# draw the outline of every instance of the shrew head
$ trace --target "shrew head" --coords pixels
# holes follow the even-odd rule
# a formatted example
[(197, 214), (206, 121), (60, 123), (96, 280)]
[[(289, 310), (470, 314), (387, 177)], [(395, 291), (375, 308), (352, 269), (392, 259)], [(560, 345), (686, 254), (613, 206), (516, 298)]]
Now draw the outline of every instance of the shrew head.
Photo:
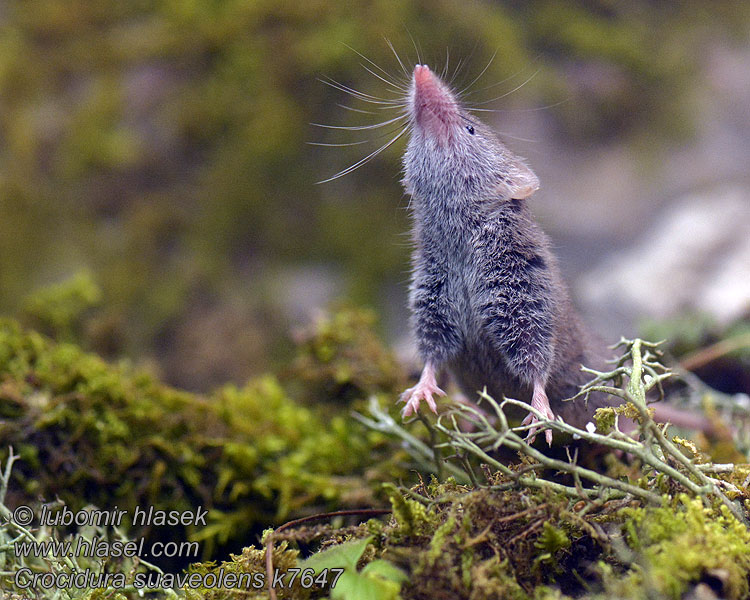
[(408, 99), (408, 110), (411, 127), (411, 134), (404, 160), (405, 175), (404, 182), (407, 191), (414, 196), (426, 199), (439, 195), (446, 199), (464, 197), (486, 200), (525, 198), (531, 195), (539, 186), (537, 177), (525, 163), (509, 151), (488, 127), (471, 115), (461, 104), (452, 90), (425, 65), (417, 65), (414, 69)]

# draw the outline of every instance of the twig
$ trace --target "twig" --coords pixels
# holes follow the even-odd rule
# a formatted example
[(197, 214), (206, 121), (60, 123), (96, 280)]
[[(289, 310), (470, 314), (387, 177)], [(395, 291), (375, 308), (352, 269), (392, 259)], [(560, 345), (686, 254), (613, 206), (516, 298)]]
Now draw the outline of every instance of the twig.
[(689, 354), (680, 360), (680, 366), (686, 370), (693, 371), (722, 357), (738, 350), (750, 348), (750, 333), (725, 339)]
[(13, 446), (9, 446), (8, 455), (4, 471), (0, 477), (0, 504), (4, 503), (11, 475), (13, 465), (20, 456), (14, 454)]
[[(542, 413), (531, 406), (519, 401), (506, 399), (499, 405), (483, 391), (482, 396), (502, 417), (499, 421), (500, 428), (496, 429), (488, 423), (489, 430), (483, 432), (486, 441), (502, 438), (504, 446), (523, 453), (548, 468), (572, 474), (575, 473), (582, 478), (618, 491), (625, 495), (631, 495), (653, 504), (661, 504), (661, 496), (636, 486), (562, 460), (550, 458), (529, 444), (517, 431), (527, 429), (523, 427), (513, 429), (509, 427), (502, 408), (507, 403), (519, 405), (536, 415), (542, 427), (574, 433), (579, 430), (562, 422), (547, 420)], [(453, 422), (453, 429), (442, 424), (443, 414), (439, 417), (436, 427), (448, 436), (450, 441), (443, 444), (465, 449), (497, 469), (523, 487), (544, 488), (551, 488), (572, 498), (580, 498), (582, 493), (586, 496), (596, 495), (597, 491), (568, 486), (534, 476), (520, 476), (486, 452), (480, 444), (481, 440), (476, 441), (470, 438), (476, 434), (465, 435), (458, 428), (454, 414), (475, 410), (464, 405), (456, 405), (450, 409), (448, 414)], [(612, 440), (625, 449), (624, 442)], [(598, 436), (585, 432), (589, 436)]]
[[(437, 473), (441, 469), (431, 461), (436, 460), (436, 451), (401, 427), (380, 405), (376, 396), (371, 396), (368, 407), (373, 420), (355, 411), (351, 415), (357, 420), (372, 429), (393, 435), (400, 438), (404, 443), (405, 450), (425, 468)], [(459, 483), (467, 483), (469, 480), (466, 473), (451, 463), (443, 461), (443, 469), (447, 470)]]
[[(623, 480), (614, 478), (576, 464), (575, 456), (566, 461), (549, 457), (528, 443), (525, 435), (530, 427), (558, 432), (634, 456), (644, 465), (644, 475), (652, 478), (654, 473), (665, 475), (690, 493), (701, 498), (707, 503), (715, 499), (725, 504), (737, 519), (748, 525), (744, 512), (739, 505), (728, 498), (722, 488), (737, 492), (737, 487), (706, 474), (732, 472), (735, 466), (697, 464), (667, 436), (666, 426), (661, 427), (652, 419), (647, 403), (647, 394), (655, 388), (663, 396), (663, 382), (674, 374), (659, 361), (659, 343), (622, 339), (614, 348), (623, 348), (623, 353), (612, 362), (613, 368), (607, 372), (584, 368), (593, 377), (574, 398), (587, 399), (592, 392), (602, 392), (631, 404), (637, 411), (641, 441), (620, 431), (618, 416), (615, 412), (614, 428), (607, 434), (577, 428), (562, 421), (549, 419), (534, 407), (518, 400), (505, 398), (498, 402), (484, 391), (479, 394), (494, 414), (492, 422), (486, 412), (466, 403), (455, 404), (438, 417), (435, 429), (446, 436), (446, 441), (433, 445), (433, 460), (438, 460), (437, 448), (453, 447), (473, 485), (479, 486), (467, 456), (472, 455), (504, 475), (510, 482), (488, 486), (495, 490), (506, 490), (515, 487), (546, 489), (598, 505), (612, 499), (633, 498), (652, 504), (661, 504), (663, 500), (660, 493)], [(397, 435), (411, 447), (412, 456), (419, 456), (422, 461), (429, 461), (430, 450), (391, 419), (372, 400), (370, 409), (378, 421), (372, 421), (360, 416), (360, 421)], [(534, 463), (515, 470), (496, 459), (494, 454), (501, 446), (530, 457)], [(511, 427), (505, 413), (507, 406), (516, 407), (534, 415), (537, 421), (532, 425)], [(575, 485), (566, 485), (544, 478), (537, 473), (542, 468), (570, 474)], [(471, 426), (469, 431), (463, 431), (460, 422), (468, 422)], [(583, 480), (594, 486), (588, 488), (583, 486)]]

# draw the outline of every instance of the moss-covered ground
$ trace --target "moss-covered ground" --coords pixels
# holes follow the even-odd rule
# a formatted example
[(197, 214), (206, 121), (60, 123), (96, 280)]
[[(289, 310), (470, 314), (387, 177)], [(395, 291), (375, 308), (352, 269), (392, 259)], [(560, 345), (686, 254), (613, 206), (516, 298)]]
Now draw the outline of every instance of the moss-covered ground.
[[(581, 431), (584, 440), (550, 450), (540, 463), (531, 448), (487, 454), (480, 417), (469, 436), (434, 419), (402, 425), (393, 401), (406, 382), (403, 372), (372, 331), (372, 314), (343, 308), (298, 335), (297, 357), (287, 370), (201, 395), (175, 390), (127, 364), (110, 364), (68, 342), (56, 342), (11, 320), (0, 321), (0, 432), (3, 473), (0, 482), (0, 581), (8, 599), (30, 593), (16, 574), (121, 573), (123, 581), (81, 587), (38, 584), (37, 598), (135, 599), (145, 590), (153, 598), (227, 599), (267, 598), (267, 572), (284, 576), (274, 592), (278, 598), (599, 598), (681, 598), (700, 593), (725, 598), (750, 598), (750, 533), (747, 522), (747, 466), (743, 465), (742, 424), (721, 444), (733, 446), (735, 464), (713, 465), (708, 455), (717, 442), (698, 434), (693, 442), (644, 428), (641, 440), (628, 452), (612, 452), (588, 439), (612, 431), (614, 412), (600, 415), (598, 431)], [(110, 541), (197, 542), (201, 555), (149, 562), (130, 557), (21, 556), (17, 543), (97, 537)], [(7, 521), (11, 511), (22, 505), (50, 511), (125, 508), (129, 514), (118, 528), (17, 526)], [(629, 345), (620, 372), (599, 377), (633, 398), (657, 382), (647, 374), (658, 363), (651, 345)], [(146, 527), (129, 521), (135, 506), (171, 511), (208, 510), (206, 523)], [(454, 414), (472, 419), (466, 408), (453, 408)], [(573, 471), (549, 467), (577, 462)], [(391, 409), (372, 412), (367, 402)]]

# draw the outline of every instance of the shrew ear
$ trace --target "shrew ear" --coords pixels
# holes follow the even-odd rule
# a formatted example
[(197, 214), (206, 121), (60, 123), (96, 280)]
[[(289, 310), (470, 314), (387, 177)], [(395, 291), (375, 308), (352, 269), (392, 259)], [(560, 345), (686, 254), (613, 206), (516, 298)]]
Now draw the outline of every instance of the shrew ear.
[(497, 188), (499, 193), (504, 200), (517, 199), (525, 199), (532, 195), (539, 187), (539, 180), (532, 170), (519, 159), (516, 159), (508, 164), (508, 169), (502, 176)]

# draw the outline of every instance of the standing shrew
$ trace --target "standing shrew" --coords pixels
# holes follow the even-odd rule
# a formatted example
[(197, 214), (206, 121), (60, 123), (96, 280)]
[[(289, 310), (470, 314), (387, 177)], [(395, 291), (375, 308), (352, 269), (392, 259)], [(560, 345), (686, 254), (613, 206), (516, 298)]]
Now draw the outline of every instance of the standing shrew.
[[(422, 400), (436, 413), (434, 395), (445, 395), (437, 385), (436, 374), (447, 369), (466, 394), (473, 396), (485, 387), (490, 395), (499, 399), (504, 395), (526, 401), (550, 419), (557, 415), (574, 424), (585, 424), (597, 402), (587, 408), (582, 401), (561, 402), (575, 395), (587, 378), (580, 365), (600, 367), (604, 348), (587, 332), (573, 308), (546, 236), (533, 220), (526, 201), (540, 186), (532, 170), (500, 142), (491, 130), (463, 108), (450, 88), (425, 65), (417, 65), (413, 71), (407, 107), (411, 133), (404, 159), (404, 187), (412, 199), (414, 253), (410, 300), (412, 324), (424, 368), (418, 383), (402, 394), (404, 418), (417, 411)], [(538, 420), (528, 413), (523, 424), (533, 424)], [(546, 430), (546, 440), (551, 443), (552, 431)]]

